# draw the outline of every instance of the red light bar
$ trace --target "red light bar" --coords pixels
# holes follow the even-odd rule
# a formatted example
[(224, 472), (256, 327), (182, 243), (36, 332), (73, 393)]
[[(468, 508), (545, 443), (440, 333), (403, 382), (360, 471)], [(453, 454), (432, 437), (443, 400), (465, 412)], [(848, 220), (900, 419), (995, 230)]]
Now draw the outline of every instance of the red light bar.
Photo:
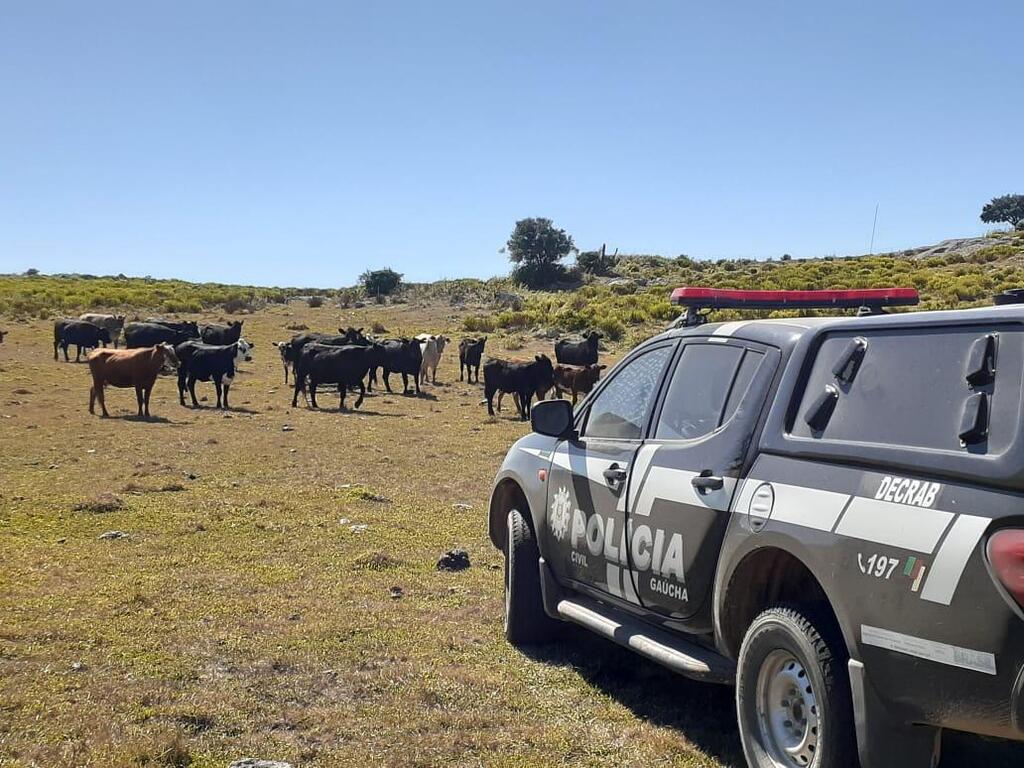
[(679, 306), (707, 309), (730, 309), (845, 308), (900, 306), (913, 306), (919, 303), (918, 290), (911, 288), (851, 289), (829, 290), (755, 290), (717, 289), (697, 287), (682, 287), (674, 290), (671, 295), (671, 304)]

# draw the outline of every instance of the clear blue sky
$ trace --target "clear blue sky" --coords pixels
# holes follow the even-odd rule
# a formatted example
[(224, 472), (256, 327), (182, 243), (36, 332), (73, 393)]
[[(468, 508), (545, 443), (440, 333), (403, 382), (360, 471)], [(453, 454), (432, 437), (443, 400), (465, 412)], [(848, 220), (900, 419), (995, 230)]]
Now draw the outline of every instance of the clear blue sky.
[(363, 269), (392, 266), (414, 280), (503, 274), (509, 265), (499, 252), (517, 218), (546, 215), (570, 232), (580, 247), (704, 257), (847, 254), (867, 252), (875, 203), (880, 203), (876, 252), (985, 232), (977, 213), (993, 195), (1024, 191), (1024, 97), (1024, 3), (874, 0), (870, 2), (481, 2), (56, 2), (9, 0), (0, 5), (0, 272), (26, 269), (164, 276), (261, 284), (333, 286), (352, 283)]

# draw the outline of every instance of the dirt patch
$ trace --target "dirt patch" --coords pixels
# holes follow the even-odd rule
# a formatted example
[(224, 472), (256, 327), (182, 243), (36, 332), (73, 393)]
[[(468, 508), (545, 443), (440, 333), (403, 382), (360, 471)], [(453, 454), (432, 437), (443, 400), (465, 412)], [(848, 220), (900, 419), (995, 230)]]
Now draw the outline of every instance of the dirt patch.
[(119, 497), (110, 493), (103, 493), (91, 499), (78, 503), (73, 506), (73, 511), (85, 512), (95, 514), (100, 514), (114, 512), (124, 509), (126, 506), (125, 502)]

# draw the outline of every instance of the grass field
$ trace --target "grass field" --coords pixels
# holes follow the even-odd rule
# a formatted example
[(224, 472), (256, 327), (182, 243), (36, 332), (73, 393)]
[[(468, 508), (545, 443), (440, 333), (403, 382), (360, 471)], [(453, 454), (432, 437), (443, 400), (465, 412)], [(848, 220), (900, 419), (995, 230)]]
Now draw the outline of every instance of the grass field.
[[(489, 421), (477, 386), (457, 382), (457, 354), (446, 351), (437, 383), (418, 398), (374, 393), (357, 412), (294, 410), (272, 340), (288, 338), (297, 323), (318, 330), (382, 323), (392, 335), (429, 331), (458, 335), (464, 313), (451, 308), (373, 307), (350, 311), (293, 304), (246, 316), (244, 336), (256, 344), (256, 358), (235, 381), (230, 414), (209, 409), (213, 385), (199, 385), (205, 409), (181, 408), (172, 379), (160, 380), (152, 398), (153, 421), (135, 421), (132, 391), (109, 390), (110, 420), (89, 416), (87, 366), (53, 362), (49, 322), (4, 324), (10, 332), (0, 351), (0, 766), (219, 766), (244, 756), (289, 760), (297, 766), (742, 765), (730, 690), (689, 682), (586, 634), (570, 630), (565, 643), (526, 656), (503, 642), (500, 556), (488, 543), (484, 511), (493, 474), (510, 443), (527, 429), (509, 414)], [(1019, 765), (1020, 750), (952, 739), (945, 765)], [(456, 545), (468, 549), (473, 567), (458, 574), (436, 571), (437, 556)], [(106, 512), (93, 503), (105, 492), (124, 504)], [(129, 534), (118, 541), (97, 538), (111, 529)], [(487, 351), (503, 355), (502, 338), (493, 337)], [(549, 345), (531, 340), (520, 355)], [(338, 403), (325, 393), (321, 406)]]

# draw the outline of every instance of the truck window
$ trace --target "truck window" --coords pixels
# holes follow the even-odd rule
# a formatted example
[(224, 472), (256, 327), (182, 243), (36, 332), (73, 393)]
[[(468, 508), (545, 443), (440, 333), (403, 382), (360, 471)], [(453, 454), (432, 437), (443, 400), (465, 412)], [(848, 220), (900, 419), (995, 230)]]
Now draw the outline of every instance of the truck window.
[(746, 351), (743, 347), (708, 343), (692, 343), (685, 346), (674, 371), (659, 417), (654, 438), (669, 440), (675, 439), (686, 440), (699, 438), (715, 430), (731, 416), (749, 385), (758, 364), (763, 357), (760, 353)]
[(666, 345), (649, 350), (628, 361), (600, 391), (591, 405), (583, 437), (636, 440), (641, 440), (665, 368), (674, 350), (674, 346)]
[[(1012, 325), (995, 334), (991, 327), (953, 326), (949, 327), (895, 328), (827, 335), (816, 352), (807, 381), (789, 427), (790, 434), (826, 444), (838, 442), (949, 451), (964, 454), (1000, 454), (1015, 442), (1019, 430), (1024, 336)], [(843, 377), (834, 370), (857, 338), (866, 345), (855, 376)]]

